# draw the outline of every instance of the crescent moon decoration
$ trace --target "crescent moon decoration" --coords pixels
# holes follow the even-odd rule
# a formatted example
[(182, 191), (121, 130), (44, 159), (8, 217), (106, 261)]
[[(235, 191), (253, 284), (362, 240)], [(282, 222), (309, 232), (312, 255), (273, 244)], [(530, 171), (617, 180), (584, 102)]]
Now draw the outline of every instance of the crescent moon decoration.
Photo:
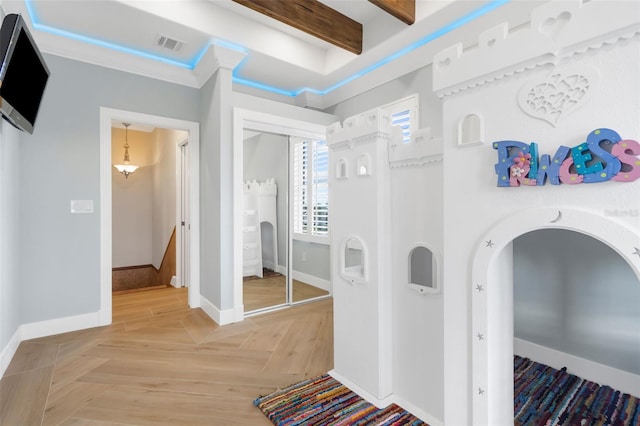
[(550, 223), (555, 223), (561, 220), (562, 218), (562, 212), (560, 211), (558, 211), (558, 213), (557, 217), (553, 220), (550, 221)]

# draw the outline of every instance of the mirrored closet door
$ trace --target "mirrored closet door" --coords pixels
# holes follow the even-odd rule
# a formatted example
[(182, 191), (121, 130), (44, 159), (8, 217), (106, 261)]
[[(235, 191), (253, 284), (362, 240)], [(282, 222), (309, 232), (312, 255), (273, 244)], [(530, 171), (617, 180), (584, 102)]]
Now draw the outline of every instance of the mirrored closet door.
[(287, 248), (288, 208), (287, 200), (288, 184), (288, 136), (244, 129), (244, 154), (243, 171), (244, 183), (243, 206), (243, 297), (245, 312), (252, 312), (288, 304), (287, 278), (288, 252)]
[(328, 208), (328, 151), (324, 140), (273, 133), (245, 128), (243, 148), (243, 171), (244, 185), (243, 208), (243, 300), (245, 313), (255, 313), (274, 308), (330, 296), (330, 250), (328, 230), (329, 213)]

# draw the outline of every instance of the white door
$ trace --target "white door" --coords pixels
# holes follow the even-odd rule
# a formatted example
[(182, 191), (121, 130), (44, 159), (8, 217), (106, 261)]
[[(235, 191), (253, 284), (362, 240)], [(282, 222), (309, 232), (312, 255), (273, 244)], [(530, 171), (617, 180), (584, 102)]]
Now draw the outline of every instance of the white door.
[(179, 260), (182, 274), (180, 286), (188, 287), (190, 280), (189, 272), (190, 256), (189, 250), (190, 230), (189, 195), (189, 186), (190, 180), (189, 169), (189, 146), (188, 139), (179, 145), (180, 151), (180, 168), (179, 172), (180, 186), (180, 222), (179, 224), (181, 229), (180, 236), (180, 241), (176, 242), (180, 245), (181, 257)]

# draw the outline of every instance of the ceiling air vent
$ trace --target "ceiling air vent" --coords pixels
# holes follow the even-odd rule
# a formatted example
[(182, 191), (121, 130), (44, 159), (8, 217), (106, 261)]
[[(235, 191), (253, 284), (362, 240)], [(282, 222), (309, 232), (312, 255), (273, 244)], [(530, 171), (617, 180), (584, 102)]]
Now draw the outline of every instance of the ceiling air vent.
[(156, 43), (158, 46), (166, 48), (173, 51), (179, 52), (184, 44), (183, 42), (171, 37), (160, 34), (156, 35)]

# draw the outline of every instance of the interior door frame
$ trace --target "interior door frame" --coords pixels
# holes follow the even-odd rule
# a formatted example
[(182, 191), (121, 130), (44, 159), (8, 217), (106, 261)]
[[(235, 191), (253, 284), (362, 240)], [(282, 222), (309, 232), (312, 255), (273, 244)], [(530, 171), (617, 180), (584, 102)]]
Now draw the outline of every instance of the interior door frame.
[(143, 123), (163, 128), (183, 130), (187, 131), (190, 146), (189, 171), (190, 178), (189, 199), (191, 229), (190, 248), (190, 284), (188, 292), (188, 303), (191, 308), (200, 307), (200, 250), (199, 231), (200, 227), (199, 212), (199, 151), (200, 142), (199, 129), (199, 123), (177, 119), (105, 107), (100, 107), (100, 114), (100, 289), (100, 308), (99, 321), (100, 325), (107, 325), (112, 323), (112, 182), (111, 128), (114, 121)]
[[(185, 263), (190, 262), (190, 255), (188, 246), (185, 250), (185, 242), (189, 245), (190, 231), (190, 200), (189, 187), (191, 179), (190, 172), (190, 143), (189, 136), (176, 142), (176, 258), (176, 269), (177, 287), (189, 287), (189, 272), (185, 266)], [(187, 159), (185, 161), (185, 151)]]
[[(234, 196), (233, 209), (234, 222), (233, 229), (233, 260), (234, 310), (239, 320), (244, 319), (242, 257), (242, 221), (237, 218), (243, 218), (243, 204), (244, 168), (243, 160), (244, 154), (244, 128), (258, 131), (277, 134), (315, 138), (326, 135), (326, 125), (304, 121), (282, 116), (235, 107), (233, 111), (233, 192)], [(287, 235), (290, 235), (291, 229), (290, 220), (288, 220)], [(290, 267), (288, 260), (287, 271)]]

